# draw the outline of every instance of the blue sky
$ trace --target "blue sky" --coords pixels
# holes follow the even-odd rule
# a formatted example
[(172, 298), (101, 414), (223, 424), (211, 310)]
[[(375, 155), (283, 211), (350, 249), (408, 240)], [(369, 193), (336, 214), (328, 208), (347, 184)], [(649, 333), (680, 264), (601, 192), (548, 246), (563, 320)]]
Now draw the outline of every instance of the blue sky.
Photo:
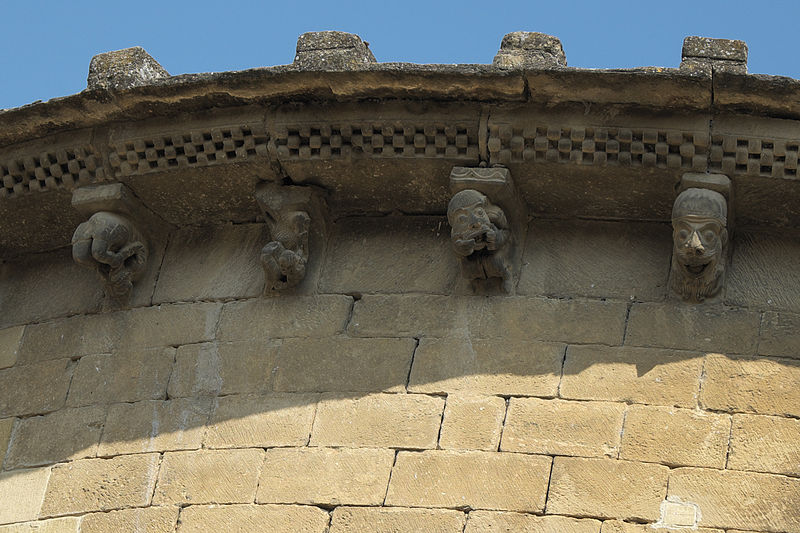
[(505, 33), (518, 30), (546, 32), (561, 38), (570, 66), (593, 68), (623, 68), (639, 66), (679, 66), (682, 40), (687, 34), (746, 40), (750, 50), (749, 71), (800, 78), (800, 62), (797, 58), (798, 2), (786, 1), (745, 2), (736, 0), (617, 1), (465, 1), (459, 2), (403, 0), (395, 2), (334, 0), (325, 2), (305, 1), (163, 1), (0, 0), (0, 74), (0, 108), (16, 107), (31, 102), (79, 92), (85, 87), (89, 61), (94, 54), (140, 44), (172, 74), (234, 70), (291, 63), (297, 36), (303, 32), (332, 29), (356, 33), (369, 42), (378, 61), (403, 61), (421, 63), (490, 63)]

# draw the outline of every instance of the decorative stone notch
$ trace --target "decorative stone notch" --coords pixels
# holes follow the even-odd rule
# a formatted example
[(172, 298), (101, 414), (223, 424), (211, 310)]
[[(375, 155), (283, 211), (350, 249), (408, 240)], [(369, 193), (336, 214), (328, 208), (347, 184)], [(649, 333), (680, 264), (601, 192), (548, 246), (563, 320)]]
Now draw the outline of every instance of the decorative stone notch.
[(671, 269), (671, 288), (680, 298), (689, 303), (714, 302), (720, 297), (724, 283), (729, 241), (729, 203), (731, 196), (731, 185), (728, 176), (716, 174), (684, 174), (681, 183), (681, 191), (674, 203), (672, 213), (673, 239), (673, 249)]
[(450, 176), (451, 190), (454, 194), (449, 203), (447, 213), (451, 229), (451, 240), (455, 253), (459, 256), (463, 278), (469, 279), (474, 291), (499, 280), (503, 291), (507, 293), (513, 293), (515, 272), (519, 269), (517, 239), (521, 239), (524, 231), (525, 213), (524, 206), (516, 192), (508, 169), (499, 167), (487, 168), (476, 168), (454, 167)]
[(87, 221), (80, 224), (75, 231), (72, 238), (72, 254), (76, 263), (95, 270), (103, 282), (106, 295), (112, 302), (123, 303), (128, 300), (134, 283), (141, 275), (146, 266), (149, 254), (148, 243), (140, 229), (141, 220), (147, 217), (146, 209), (123, 183), (114, 183), (81, 188), (73, 191), (72, 204), (74, 208), (89, 217)]
[(302, 282), (306, 275), (307, 264), (309, 259), (309, 239), (314, 218), (321, 223), (324, 218), (323, 201), (315, 190), (310, 187), (286, 185), (270, 182), (261, 184), (256, 189), (256, 198), (263, 212), (270, 234), (271, 240), (262, 250), (260, 259), (265, 273), (265, 292), (295, 287)]

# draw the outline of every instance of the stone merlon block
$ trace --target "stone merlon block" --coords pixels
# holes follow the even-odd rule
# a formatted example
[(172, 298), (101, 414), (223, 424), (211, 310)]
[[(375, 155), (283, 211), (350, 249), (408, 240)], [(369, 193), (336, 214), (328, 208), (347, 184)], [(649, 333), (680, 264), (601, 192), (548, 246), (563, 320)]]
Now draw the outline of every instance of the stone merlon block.
[(567, 63), (565, 54), (560, 40), (556, 37), (537, 32), (516, 31), (505, 35), (502, 40), (500, 49), (493, 61), (493, 65), (504, 68), (533, 68), (566, 67)]
[(721, 60), (741, 62), (746, 63), (748, 58), (748, 48), (746, 43), (740, 40), (718, 39), (694, 36), (689, 36), (684, 39), (682, 53), (682, 58), (701, 58), (715, 60)]
[(153, 58), (142, 48), (137, 46), (121, 50), (102, 53), (94, 56), (90, 63), (88, 78), (88, 89), (123, 90), (149, 84), (153, 81), (162, 78), (169, 77), (169, 73)]
[(357, 35), (338, 31), (305, 32), (298, 38), (295, 58), (293, 64), (305, 70), (345, 70), (363, 64), (376, 63), (376, 59), (369, 49), (368, 44)]

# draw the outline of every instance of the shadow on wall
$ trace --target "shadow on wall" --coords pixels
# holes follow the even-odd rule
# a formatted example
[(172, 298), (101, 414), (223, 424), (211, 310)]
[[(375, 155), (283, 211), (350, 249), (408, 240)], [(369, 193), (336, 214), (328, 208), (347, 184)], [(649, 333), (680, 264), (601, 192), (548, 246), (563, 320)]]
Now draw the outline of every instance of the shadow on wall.
[[(109, 313), (76, 316), (0, 330), (0, 447), (5, 453), (0, 484), (38, 468), (75, 460), (164, 452), (178, 462), (177, 452), (206, 449), (300, 447), (386, 448), (397, 450), (464, 449), (636, 460), (667, 465), (726, 468), (731, 417), (754, 415), (800, 418), (800, 315), (727, 306), (691, 306), (664, 300), (670, 243), (642, 250), (669, 231), (659, 224), (590, 223), (608, 231), (588, 230), (589, 223), (536, 222), (529, 236), (549, 225), (564, 238), (544, 237), (527, 248), (517, 297), (460, 296), (455, 259), (441, 253), (448, 240), (438, 217), (406, 217), (412, 221), (382, 219), (383, 230), (371, 232), (361, 219), (339, 221), (315, 293), (256, 298), (258, 264), (240, 260), (260, 243), (261, 225), (234, 226), (170, 240), (153, 298), (156, 305)], [(635, 409), (658, 413), (667, 408), (693, 418), (695, 409), (724, 422), (724, 444), (709, 462), (673, 456), (626, 456), (623, 426)], [(399, 224), (404, 233), (412, 223), (429, 230), (389, 256), (387, 229)], [(581, 268), (561, 269), (581, 254), (607, 283), (591, 286)], [(179, 503), (180, 498), (153, 484), (154, 504)], [(63, 502), (41, 512), (43, 517), (84, 512)], [(684, 437), (691, 452), (691, 431), (678, 422), (662, 430)], [(47, 491), (55, 491), (68, 466), (54, 466)], [(630, 256), (616, 266), (591, 259), (609, 253)], [(637, 267), (648, 284), (642, 291), (627, 277)], [(231, 234), (250, 235), (239, 248), (230, 244)], [(214, 293), (214, 280), (225, 278), (225, 297)], [(412, 294), (394, 294), (411, 282)], [(644, 266), (635, 267), (635, 257), (649, 258)], [(615, 516), (656, 521), (652, 516)], [(427, 264), (432, 275), (419, 277)], [(798, 471), (769, 471), (796, 476)], [(170, 300), (215, 300), (166, 303)]]

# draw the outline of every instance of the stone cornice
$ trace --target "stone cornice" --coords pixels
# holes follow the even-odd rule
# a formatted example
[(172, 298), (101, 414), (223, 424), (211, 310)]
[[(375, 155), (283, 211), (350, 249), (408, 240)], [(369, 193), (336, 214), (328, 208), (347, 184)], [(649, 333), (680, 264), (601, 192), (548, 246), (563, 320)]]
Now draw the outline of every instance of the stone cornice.
[(237, 72), (158, 77), (124, 88), (95, 87), (75, 95), (0, 112), (0, 215), (15, 222), (0, 229), (0, 249), (5, 257), (65, 245), (80, 218), (69, 205), (72, 189), (93, 183), (122, 181), (151, 209), (174, 225), (252, 221), (261, 216), (252, 194), (256, 183), (265, 180), (317, 186), (326, 191), (329, 208), (339, 214), (404, 212), (444, 214), (447, 206), (449, 173), (453, 166), (503, 165), (510, 169), (533, 216), (666, 220), (682, 173), (715, 171), (732, 177), (736, 191), (738, 225), (800, 226), (800, 188), (796, 184), (800, 133), (800, 81), (780, 77), (748, 75), (704, 57), (686, 59), (681, 69), (586, 70), (554, 65), (423, 65), (363, 62), (329, 69), (313, 65), (260, 68)]

